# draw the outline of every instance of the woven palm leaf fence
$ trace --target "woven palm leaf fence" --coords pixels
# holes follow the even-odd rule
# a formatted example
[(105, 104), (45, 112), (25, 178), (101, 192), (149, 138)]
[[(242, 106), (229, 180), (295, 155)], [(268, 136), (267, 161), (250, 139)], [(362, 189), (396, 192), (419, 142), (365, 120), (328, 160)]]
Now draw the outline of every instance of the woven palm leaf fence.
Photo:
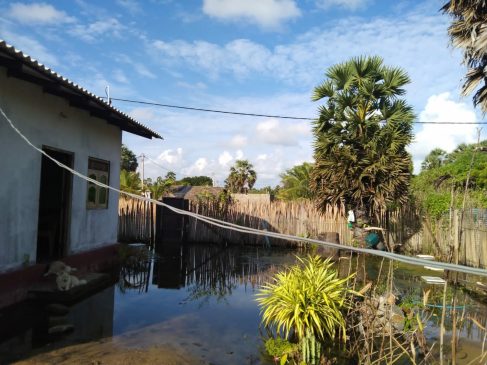
[[(310, 201), (300, 201), (288, 202), (276, 201), (272, 202), (252, 201), (241, 202), (237, 200), (223, 209), (220, 204), (211, 202), (198, 201), (190, 203), (190, 211), (246, 227), (292, 235), (300, 237), (319, 238), (326, 232), (338, 232), (341, 242), (350, 242), (350, 232), (347, 228), (346, 219), (341, 209), (331, 207), (321, 214)], [(256, 235), (247, 234), (212, 226), (192, 218), (189, 223), (188, 238), (191, 242), (225, 242), (237, 244), (262, 245), (301, 246), (302, 242), (298, 241), (292, 242)]]

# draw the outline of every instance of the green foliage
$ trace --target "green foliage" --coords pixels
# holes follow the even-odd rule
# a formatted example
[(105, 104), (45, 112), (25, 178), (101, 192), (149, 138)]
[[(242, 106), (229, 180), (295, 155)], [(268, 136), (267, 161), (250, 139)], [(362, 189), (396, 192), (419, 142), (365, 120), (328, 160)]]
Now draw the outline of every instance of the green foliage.
[(302, 339), (300, 344), (302, 356), (302, 360), (305, 364), (314, 365), (319, 365), (322, 351), (321, 344), (316, 338), (312, 332), (308, 328), (306, 331), (306, 336)]
[(152, 198), (157, 200), (163, 198), (164, 194), (170, 190), (170, 188), (174, 183), (174, 179), (170, 176), (165, 178), (159, 177), (154, 181), (149, 178), (144, 181), (145, 186), (151, 193)]
[(453, 20), (448, 30), (453, 46), (463, 49), (464, 55), (464, 62), (468, 67), (468, 69), (462, 89), (463, 95), (467, 95), (477, 90), (473, 98), (474, 105), (479, 105), (484, 113), (487, 112), (487, 58), (486, 35), (483, 29), (487, 21), (487, 9), (485, 1), (473, 0), (468, 1), (464, 0), (449, 0), (442, 8), (443, 12), (452, 16)]
[(298, 346), (286, 340), (279, 337), (275, 338), (271, 338), (267, 339), (265, 343), (265, 347), (268, 354), (272, 356), (276, 359), (281, 359), (281, 361), (284, 356), (285, 361), (280, 363), (286, 363), (288, 356), (293, 354), (298, 351)]
[(447, 155), (446, 151), (443, 150), (439, 148), (435, 148), (427, 155), (425, 159), (422, 163), (421, 166), (421, 170), (429, 170), (435, 168), (437, 168), (443, 165), (446, 159)]
[[(428, 215), (433, 218), (438, 218), (443, 214), (449, 210), (450, 206), (457, 208), (461, 208), (464, 199), (459, 198), (455, 199), (452, 204), (451, 198), (464, 194), (465, 187), (472, 159), (474, 156), (474, 161), (470, 175), (468, 200), (469, 206), (479, 208), (487, 208), (487, 154), (481, 150), (487, 148), (487, 141), (480, 142), (480, 151), (476, 150), (478, 144), (460, 144), (452, 153), (442, 155), (442, 163), (433, 165), (427, 169), (423, 169), (419, 175), (413, 178), (411, 186), (411, 191), (415, 199)], [(427, 160), (439, 150), (435, 148), (427, 157), (421, 166), (427, 165)]]
[(130, 172), (135, 172), (138, 166), (138, 164), (136, 156), (133, 151), (131, 151), (128, 147), (123, 144), (122, 143), (121, 150), (121, 170), (132, 171)]
[(310, 175), (313, 168), (313, 164), (305, 162), (303, 164), (294, 166), (290, 169), (286, 170), (286, 172), (280, 175), (281, 179), (281, 187), (279, 191), (278, 198), (284, 200), (294, 200), (302, 198), (305, 199), (309, 199), (313, 197), (313, 193), (310, 184)]
[(326, 338), (334, 339), (338, 330), (342, 340), (345, 340), (345, 320), (341, 311), (348, 306), (347, 295), (352, 292), (346, 287), (350, 277), (340, 279), (330, 260), (324, 260), (319, 256), (310, 256), (305, 259), (298, 258), (301, 264), (293, 265), (287, 270), (279, 272), (275, 275), (272, 282), (264, 285), (257, 295), (257, 301), (261, 309), (263, 325), (275, 328), (276, 333), (282, 333), (286, 339), (292, 334), (300, 340), (306, 337), (308, 332), (320, 341)]
[(257, 179), (257, 175), (253, 167), (253, 165), (246, 160), (237, 160), (234, 166), (231, 167), (229, 175), (225, 181), (225, 186), (230, 192), (235, 193), (245, 193), (253, 187)]
[(362, 209), (369, 213), (378, 209), (383, 209), (393, 203), (403, 204), (407, 202), (412, 163), (410, 154), (405, 149), (412, 139), (412, 123), (415, 117), (412, 108), (400, 96), (405, 93), (404, 86), (410, 82), (409, 77), (402, 69), (383, 65), (383, 60), (379, 57), (359, 57), (331, 67), (326, 74), (327, 79), (314, 89), (313, 101), (323, 100), (324, 104), (319, 107), (319, 117), (313, 124), (315, 165), (312, 173), (311, 184), (319, 206), (334, 205), (342, 202), (357, 209)]
[(213, 181), (210, 177), (206, 176), (195, 176), (191, 177), (185, 177), (178, 182), (182, 185), (199, 186), (213, 186)]
[(127, 192), (137, 194), (141, 192), (141, 180), (139, 174), (135, 172), (124, 169), (120, 171), (120, 189)]

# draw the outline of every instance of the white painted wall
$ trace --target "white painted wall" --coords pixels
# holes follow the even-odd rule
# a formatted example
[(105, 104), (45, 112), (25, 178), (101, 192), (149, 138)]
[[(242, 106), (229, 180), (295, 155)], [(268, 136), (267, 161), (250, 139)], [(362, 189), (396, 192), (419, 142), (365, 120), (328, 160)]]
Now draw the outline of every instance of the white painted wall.
[[(74, 153), (74, 169), (86, 175), (88, 166), (88, 157), (94, 157), (110, 161), (110, 185), (119, 187), (121, 130), (101, 119), (90, 116), (88, 112), (70, 106), (65, 99), (44, 93), (41, 87), (12, 77), (7, 77), (6, 69), (0, 66), (0, 106), (26, 137), (30, 139), (37, 147), (48, 146), (72, 152)], [(29, 262), (35, 262), (36, 254), (41, 162), (41, 155), (25, 143), (10, 127), (0, 116), (0, 272), (22, 264), (28, 255)], [(86, 210), (87, 182), (77, 177), (73, 177), (70, 235), (68, 245), (68, 253), (83, 251), (117, 242), (118, 208), (118, 194), (110, 191), (108, 209), (94, 210)]]

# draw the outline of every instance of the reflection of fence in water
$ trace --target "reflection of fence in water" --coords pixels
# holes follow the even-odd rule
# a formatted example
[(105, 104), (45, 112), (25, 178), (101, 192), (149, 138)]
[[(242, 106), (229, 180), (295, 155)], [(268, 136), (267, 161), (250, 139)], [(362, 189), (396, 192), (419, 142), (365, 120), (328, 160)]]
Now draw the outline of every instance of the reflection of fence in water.
[(122, 293), (123, 293), (129, 290), (135, 290), (140, 293), (148, 291), (149, 280), (151, 268), (151, 259), (140, 257), (134, 256), (130, 256), (126, 261), (121, 263), (119, 275), (119, 287)]
[(264, 283), (269, 276), (272, 267), (261, 262), (258, 257), (241, 255), (238, 248), (226, 248), (219, 246), (207, 246), (191, 245), (189, 247), (186, 262), (185, 284), (191, 287), (193, 297), (213, 295), (211, 296), (222, 297), (231, 293), (239, 285), (250, 285), (253, 289)]

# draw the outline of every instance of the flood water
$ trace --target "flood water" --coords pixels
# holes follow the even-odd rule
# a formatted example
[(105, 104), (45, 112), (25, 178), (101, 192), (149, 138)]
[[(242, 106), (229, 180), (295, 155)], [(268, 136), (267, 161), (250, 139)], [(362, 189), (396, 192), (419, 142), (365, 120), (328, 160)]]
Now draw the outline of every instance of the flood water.
[[(47, 314), (42, 306), (26, 303), (0, 312), (0, 363), (51, 364), (188, 364), (274, 364), (263, 348), (259, 311), (254, 297), (260, 285), (279, 269), (296, 262), (295, 255), (305, 255), (305, 253), (282, 249), (238, 246), (224, 247), (213, 245), (189, 244), (184, 246), (164, 245), (150, 259), (133, 261), (122, 267), (114, 284), (71, 306), (68, 314), (62, 318)], [(430, 299), (432, 315), (427, 325), (426, 335), (430, 345), (439, 341), (439, 324), (441, 299), (443, 287), (431, 287), (421, 282), (420, 275), (439, 275), (428, 270), (404, 265), (394, 265), (394, 284), (396, 292), (420, 300), (423, 289), (431, 289)], [(459, 330), (462, 338), (457, 358), (459, 364), (467, 364), (481, 351), (482, 333), (466, 322)], [(351, 260), (358, 266), (358, 277), (365, 281), (375, 279), (384, 266), (378, 259), (355, 257), (343, 260), (340, 269), (346, 271)], [(471, 298), (462, 291), (457, 291), (458, 301), (463, 306), (460, 315), (466, 317), (473, 316), (485, 326), (486, 305)], [(60, 320), (73, 328), (64, 334), (48, 335), (47, 330), (53, 321)], [(446, 343), (451, 332), (451, 314), (447, 312), (446, 327)], [(437, 362), (437, 356), (431, 358), (431, 363)]]

